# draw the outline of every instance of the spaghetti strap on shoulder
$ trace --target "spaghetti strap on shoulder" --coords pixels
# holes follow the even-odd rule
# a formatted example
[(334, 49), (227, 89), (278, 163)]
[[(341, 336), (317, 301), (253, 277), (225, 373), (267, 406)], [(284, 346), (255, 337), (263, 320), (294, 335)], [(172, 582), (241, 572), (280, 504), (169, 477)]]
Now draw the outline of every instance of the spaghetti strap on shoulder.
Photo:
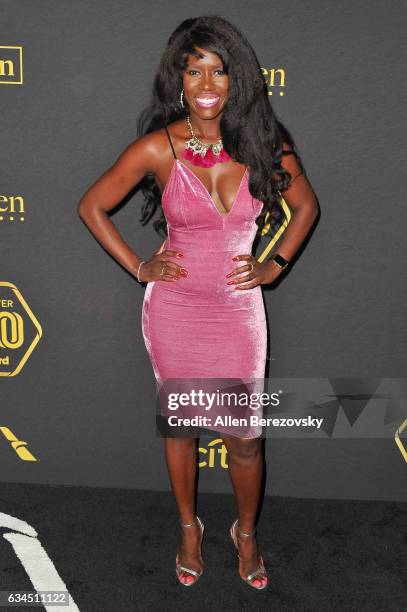
[(173, 153), (174, 158), (177, 159), (174, 148), (172, 142), (171, 138), (168, 131), (167, 126), (165, 126), (165, 130), (167, 134), (168, 139)]

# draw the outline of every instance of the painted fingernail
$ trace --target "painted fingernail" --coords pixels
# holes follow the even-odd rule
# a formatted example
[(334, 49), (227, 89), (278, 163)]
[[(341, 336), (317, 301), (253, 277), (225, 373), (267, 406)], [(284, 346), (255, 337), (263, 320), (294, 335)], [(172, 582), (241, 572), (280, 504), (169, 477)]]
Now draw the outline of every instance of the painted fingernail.
[(179, 257), (183, 257), (183, 254), (181, 253), (177, 253), (178, 258)]
[(234, 261), (235, 261), (239, 258), (236, 256), (231, 259)]
[(228, 273), (226, 276), (226, 278), (230, 277), (232, 273)]
[(234, 283), (234, 281), (230, 281), (226, 283), (229, 284), (227, 285), (232, 284)]

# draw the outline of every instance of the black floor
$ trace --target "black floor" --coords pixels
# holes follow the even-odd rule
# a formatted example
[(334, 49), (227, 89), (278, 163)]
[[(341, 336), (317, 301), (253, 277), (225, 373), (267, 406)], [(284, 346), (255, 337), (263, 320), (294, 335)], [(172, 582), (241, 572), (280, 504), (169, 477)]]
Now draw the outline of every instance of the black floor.
[[(285, 611), (405, 611), (407, 607), (407, 521), (406, 504), (394, 502), (340, 501), (266, 497), (258, 527), (258, 541), (270, 578), (268, 591), (256, 592), (240, 580), (237, 571), (237, 558), (228, 533), (235, 516), (234, 498), (229, 495), (199, 494), (198, 513), (205, 524), (203, 555), (206, 566), (204, 575), (190, 590), (178, 584), (175, 574), (175, 557), (178, 538), (177, 514), (172, 496), (167, 493), (130, 490), (63, 487), (15, 484), (0, 484), (0, 512), (28, 522), (38, 533), (38, 538), (81, 612), (111, 612), (188, 610), (205, 612), (222, 610)], [(0, 525), (0, 590), (34, 590), (9, 541), (2, 537), (12, 529)], [(0, 610), (44, 609), (4, 607)]]

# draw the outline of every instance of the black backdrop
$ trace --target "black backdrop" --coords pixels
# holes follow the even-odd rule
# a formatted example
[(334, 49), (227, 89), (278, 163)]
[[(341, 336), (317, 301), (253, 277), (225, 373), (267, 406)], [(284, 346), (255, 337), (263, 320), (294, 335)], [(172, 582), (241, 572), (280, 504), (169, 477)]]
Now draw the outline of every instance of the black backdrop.
[[(136, 136), (136, 119), (148, 100), (160, 56), (171, 32), (185, 17), (216, 13), (241, 28), (254, 46), (269, 85), (270, 98), (279, 117), (292, 132), (321, 207), (321, 220), (292, 270), (277, 288), (264, 290), (270, 329), (270, 376), (289, 379), (398, 378), (405, 376), (406, 346), (405, 206), (404, 201), (405, 136), (402, 71), (405, 5), (399, 2), (322, 1), (277, 3), (264, 1), (223, 3), (129, 1), (1, 2), (0, 94), (2, 123), (0, 225), (0, 282), (3, 334), (12, 320), (24, 330), (21, 344), (1, 347), (0, 457), (2, 481), (155, 489), (169, 489), (161, 441), (155, 433), (153, 375), (141, 334), (141, 311), (144, 289), (96, 243), (75, 212), (81, 195)], [(403, 415), (384, 425), (380, 406), (367, 404), (355, 424), (340, 407), (332, 434), (266, 441), (269, 494), (309, 497), (405, 500), (406, 453), (394, 437)], [(140, 225), (141, 193), (136, 193), (111, 217), (126, 240), (143, 259), (163, 242), (150, 225)], [(201, 491), (231, 491), (226, 472), (216, 459), (213, 467), (201, 466)], [(202, 461), (208, 458), (208, 441), (203, 441)], [(273, 69), (283, 69), (272, 81)]]

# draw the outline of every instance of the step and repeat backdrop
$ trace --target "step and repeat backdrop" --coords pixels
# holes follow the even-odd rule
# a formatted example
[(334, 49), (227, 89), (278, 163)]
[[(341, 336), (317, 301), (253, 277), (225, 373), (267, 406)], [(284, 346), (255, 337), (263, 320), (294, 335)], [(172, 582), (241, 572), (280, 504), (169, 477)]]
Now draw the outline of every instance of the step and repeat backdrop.
[[(172, 31), (184, 19), (205, 13), (223, 16), (242, 30), (256, 50), (274, 110), (293, 135), (322, 213), (290, 272), (274, 287), (263, 287), (269, 327), (268, 372), (270, 387), (294, 397), (292, 419), (279, 415), (272, 433), (264, 440), (267, 464), (266, 495), (326, 498), (406, 500), (407, 447), (406, 320), (405, 169), (402, 30), (403, 3), (311, 0), (285, 3), (236, 1), (199, 3), (130, 1), (1, 1), (0, 100), (2, 127), (0, 206), (0, 481), (169, 490), (162, 440), (156, 426), (155, 381), (141, 332), (141, 309), (145, 289), (100, 247), (78, 215), (76, 207), (82, 195), (136, 137), (139, 112), (147, 105), (161, 54)], [(143, 260), (150, 257), (163, 241), (150, 223), (141, 226), (142, 193), (136, 187), (110, 216), (124, 239)], [(200, 490), (232, 492), (228, 477), (228, 456), (221, 437), (201, 437), (199, 444)], [(256, 246), (256, 257), (265, 257), (283, 236), (292, 214), (282, 199), (285, 221), (278, 232), (266, 231)], [(309, 418), (300, 432), (293, 417)]]

